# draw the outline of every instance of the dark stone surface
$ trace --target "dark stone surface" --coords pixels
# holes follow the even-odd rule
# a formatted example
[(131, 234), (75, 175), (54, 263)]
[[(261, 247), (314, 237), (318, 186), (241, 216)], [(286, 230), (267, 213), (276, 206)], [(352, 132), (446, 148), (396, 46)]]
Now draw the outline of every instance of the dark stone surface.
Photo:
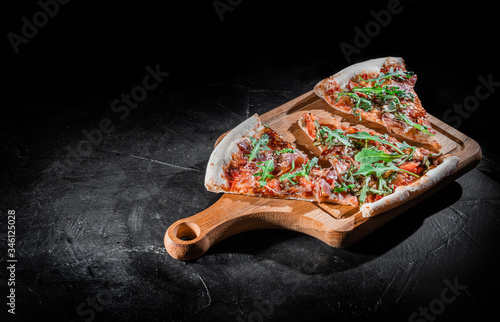
[[(254, 113), (263, 113), (310, 90), (316, 82), (349, 64), (339, 45), (343, 42), (355, 45), (356, 27), (363, 29), (388, 3), (334, 3), (330, 9), (311, 2), (298, 5), (243, 1), (219, 19), (211, 1), (200, 4), (188, 2), (164, 8), (154, 4), (103, 6), (99, 3), (67, 3), (15, 55), (8, 41), (5, 92), (1, 111), (0, 182), (2, 297), (8, 296), (7, 209), (16, 210), (15, 271), (16, 316), (7, 313), (8, 306), (2, 303), (1, 316), (12, 320), (93, 321), (115, 320), (176, 321), (267, 321), (351, 320), (482, 321), (494, 313), (499, 299), (500, 161), (495, 134), (500, 96), (496, 84), (487, 99), (479, 100), (476, 109), (448, 122), (480, 143), (484, 155), (479, 166), (423, 202), (347, 249), (334, 249), (313, 238), (296, 232), (267, 230), (242, 233), (217, 244), (198, 260), (183, 263), (170, 258), (163, 247), (163, 235), (171, 223), (204, 210), (220, 197), (203, 188), (205, 166), (217, 137)], [(350, 58), (355, 62), (387, 55), (403, 55), (409, 68), (419, 75), (417, 91), (429, 113), (439, 117), (476, 94), (481, 78), (500, 81), (495, 45), (496, 9), (487, 6), (448, 8), (429, 7), (421, 3), (401, 1), (401, 11)], [(169, 73), (128, 115), (112, 111), (113, 101), (134, 91), (148, 73), (145, 66)], [(21, 33), (23, 15), (29, 18), (41, 8), (34, 2), (10, 9), (6, 33)], [(101, 138), (96, 133), (102, 119), (109, 119), (113, 128)], [(83, 130), (93, 134), (94, 145), (89, 144)], [(78, 147), (85, 157), (70, 157)]]

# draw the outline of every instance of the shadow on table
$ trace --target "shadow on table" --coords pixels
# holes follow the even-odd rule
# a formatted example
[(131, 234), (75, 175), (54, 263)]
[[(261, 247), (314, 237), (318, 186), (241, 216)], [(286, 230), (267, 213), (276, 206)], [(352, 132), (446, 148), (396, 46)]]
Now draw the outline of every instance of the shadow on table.
[(441, 211), (447, 208), (459, 200), (462, 194), (462, 187), (458, 183), (454, 181), (441, 190), (430, 196), (377, 230), (364, 238), (357, 243), (347, 248), (353, 253), (364, 254), (370, 254), (374, 256), (379, 256), (401, 243), (421, 227), (424, 220)]

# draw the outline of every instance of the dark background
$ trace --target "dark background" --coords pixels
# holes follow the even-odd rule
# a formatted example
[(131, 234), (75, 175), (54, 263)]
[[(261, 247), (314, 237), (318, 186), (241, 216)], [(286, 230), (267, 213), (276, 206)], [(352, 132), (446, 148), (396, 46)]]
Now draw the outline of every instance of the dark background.
[[(449, 123), (480, 143), (484, 155), (478, 167), (350, 248), (336, 250), (309, 236), (287, 231), (249, 231), (219, 243), (200, 259), (186, 263), (173, 260), (163, 249), (163, 236), (168, 226), (213, 204), (220, 196), (206, 191), (203, 185), (205, 167), (216, 138), (254, 113), (263, 113), (312, 89), (317, 82), (350, 64), (339, 47), (342, 42), (355, 45), (356, 27), (362, 29), (374, 19), (370, 12), (386, 9), (389, 1), (368, 2), (312, 1), (303, 2), (246, 0), (224, 13), (222, 22), (211, 1), (142, 2), (106, 4), (98, 1), (72, 1), (59, 7), (59, 12), (15, 53), (7, 37), (11, 31), (21, 36), (24, 15), (29, 21), (40, 8), (36, 1), (11, 2), (3, 12), (3, 93), (0, 119), (1, 265), (7, 267), (7, 209), (16, 209), (16, 320), (150, 320), (183, 321), (200, 320), (289, 321), (366, 319), (405, 320), (440, 297), (449, 282), (467, 286), (435, 319), (469, 321), (486, 320), (498, 303), (500, 175), (496, 129), (500, 95), (496, 86), (488, 98), (479, 102), (476, 110)], [(481, 83), (478, 77), (500, 81), (497, 57), (498, 19), (495, 8), (485, 2), (440, 4), (401, 0), (401, 11), (351, 58), (352, 63), (383, 56), (400, 56), (419, 77), (416, 90), (428, 112), (439, 118), (472, 95)], [(148, 67), (158, 66), (169, 75), (123, 121), (109, 109), (112, 102), (141, 83)], [(81, 131), (97, 128), (102, 118), (110, 118), (116, 127), (89, 155), (67, 166), (68, 147), (75, 149), (84, 138)], [(2, 266), (2, 298), (8, 295), (6, 270)], [(13, 318), (2, 303), (1, 315)], [(93, 309), (88, 301), (97, 301)]]

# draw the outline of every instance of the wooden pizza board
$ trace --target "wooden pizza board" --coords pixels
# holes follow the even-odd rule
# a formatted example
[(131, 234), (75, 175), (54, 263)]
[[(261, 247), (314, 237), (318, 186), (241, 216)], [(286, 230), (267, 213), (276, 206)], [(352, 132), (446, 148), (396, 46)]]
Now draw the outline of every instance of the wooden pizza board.
[[(450, 176), (416, 198), (384, 213), (368, 218), (362, 217), (358, 207), (345, 206), (326, 203), (316, 203), (301, 201), (253, 197), (229, 194), (225, 194), (212, 206), (193, 216), (179, 220), (171, 225), (165, 234), (164, 241), (167, 252), (173, 257), (180, 260), (191, 260), (200, 257), (213, 245), (226, 238), (244, 231), (273, 228), (294, 230), (313, 236), (333, 247), (345, 247), (354, 243), (475, 167), (481, 158), (481, 147), (473, 140), (433, 116), (429, 115), (433, 127), (437, 132), (437, 140), (442, 146), (441, 151), (445, 154), (452, 154), (461, 158), (458, 166)], [(304, 112), (310, 112), (322, 118), (331, 117), (340, 117), (354, 125), (360, 122), (357, 117), (337, 111), (332, 108), (312, 91), (310, 91), (260, 116), (263, 122), (311, 157), (320, 153), (296, 122)], [(372, 122), (364, 121), (360, 125), (366, 126), (380, 133), (386, 133), (386, 129)], [(390, 134), (402, 141), (409, 140)], [(218, 143), (224, 135), (219, 138)]]

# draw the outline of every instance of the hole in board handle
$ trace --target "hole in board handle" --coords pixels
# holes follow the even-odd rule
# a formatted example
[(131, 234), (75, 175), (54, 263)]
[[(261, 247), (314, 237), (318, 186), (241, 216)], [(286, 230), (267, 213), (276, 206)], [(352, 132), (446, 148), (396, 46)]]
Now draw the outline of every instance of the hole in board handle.
[(200, 228), (197, 224), (189, 222), (184, 222), (177, 225), (177, 226), (174, 231), (174, 235), (181, 240), (186, 241), (190, 241), (196, 239), (200, 234), (201, 230)]

